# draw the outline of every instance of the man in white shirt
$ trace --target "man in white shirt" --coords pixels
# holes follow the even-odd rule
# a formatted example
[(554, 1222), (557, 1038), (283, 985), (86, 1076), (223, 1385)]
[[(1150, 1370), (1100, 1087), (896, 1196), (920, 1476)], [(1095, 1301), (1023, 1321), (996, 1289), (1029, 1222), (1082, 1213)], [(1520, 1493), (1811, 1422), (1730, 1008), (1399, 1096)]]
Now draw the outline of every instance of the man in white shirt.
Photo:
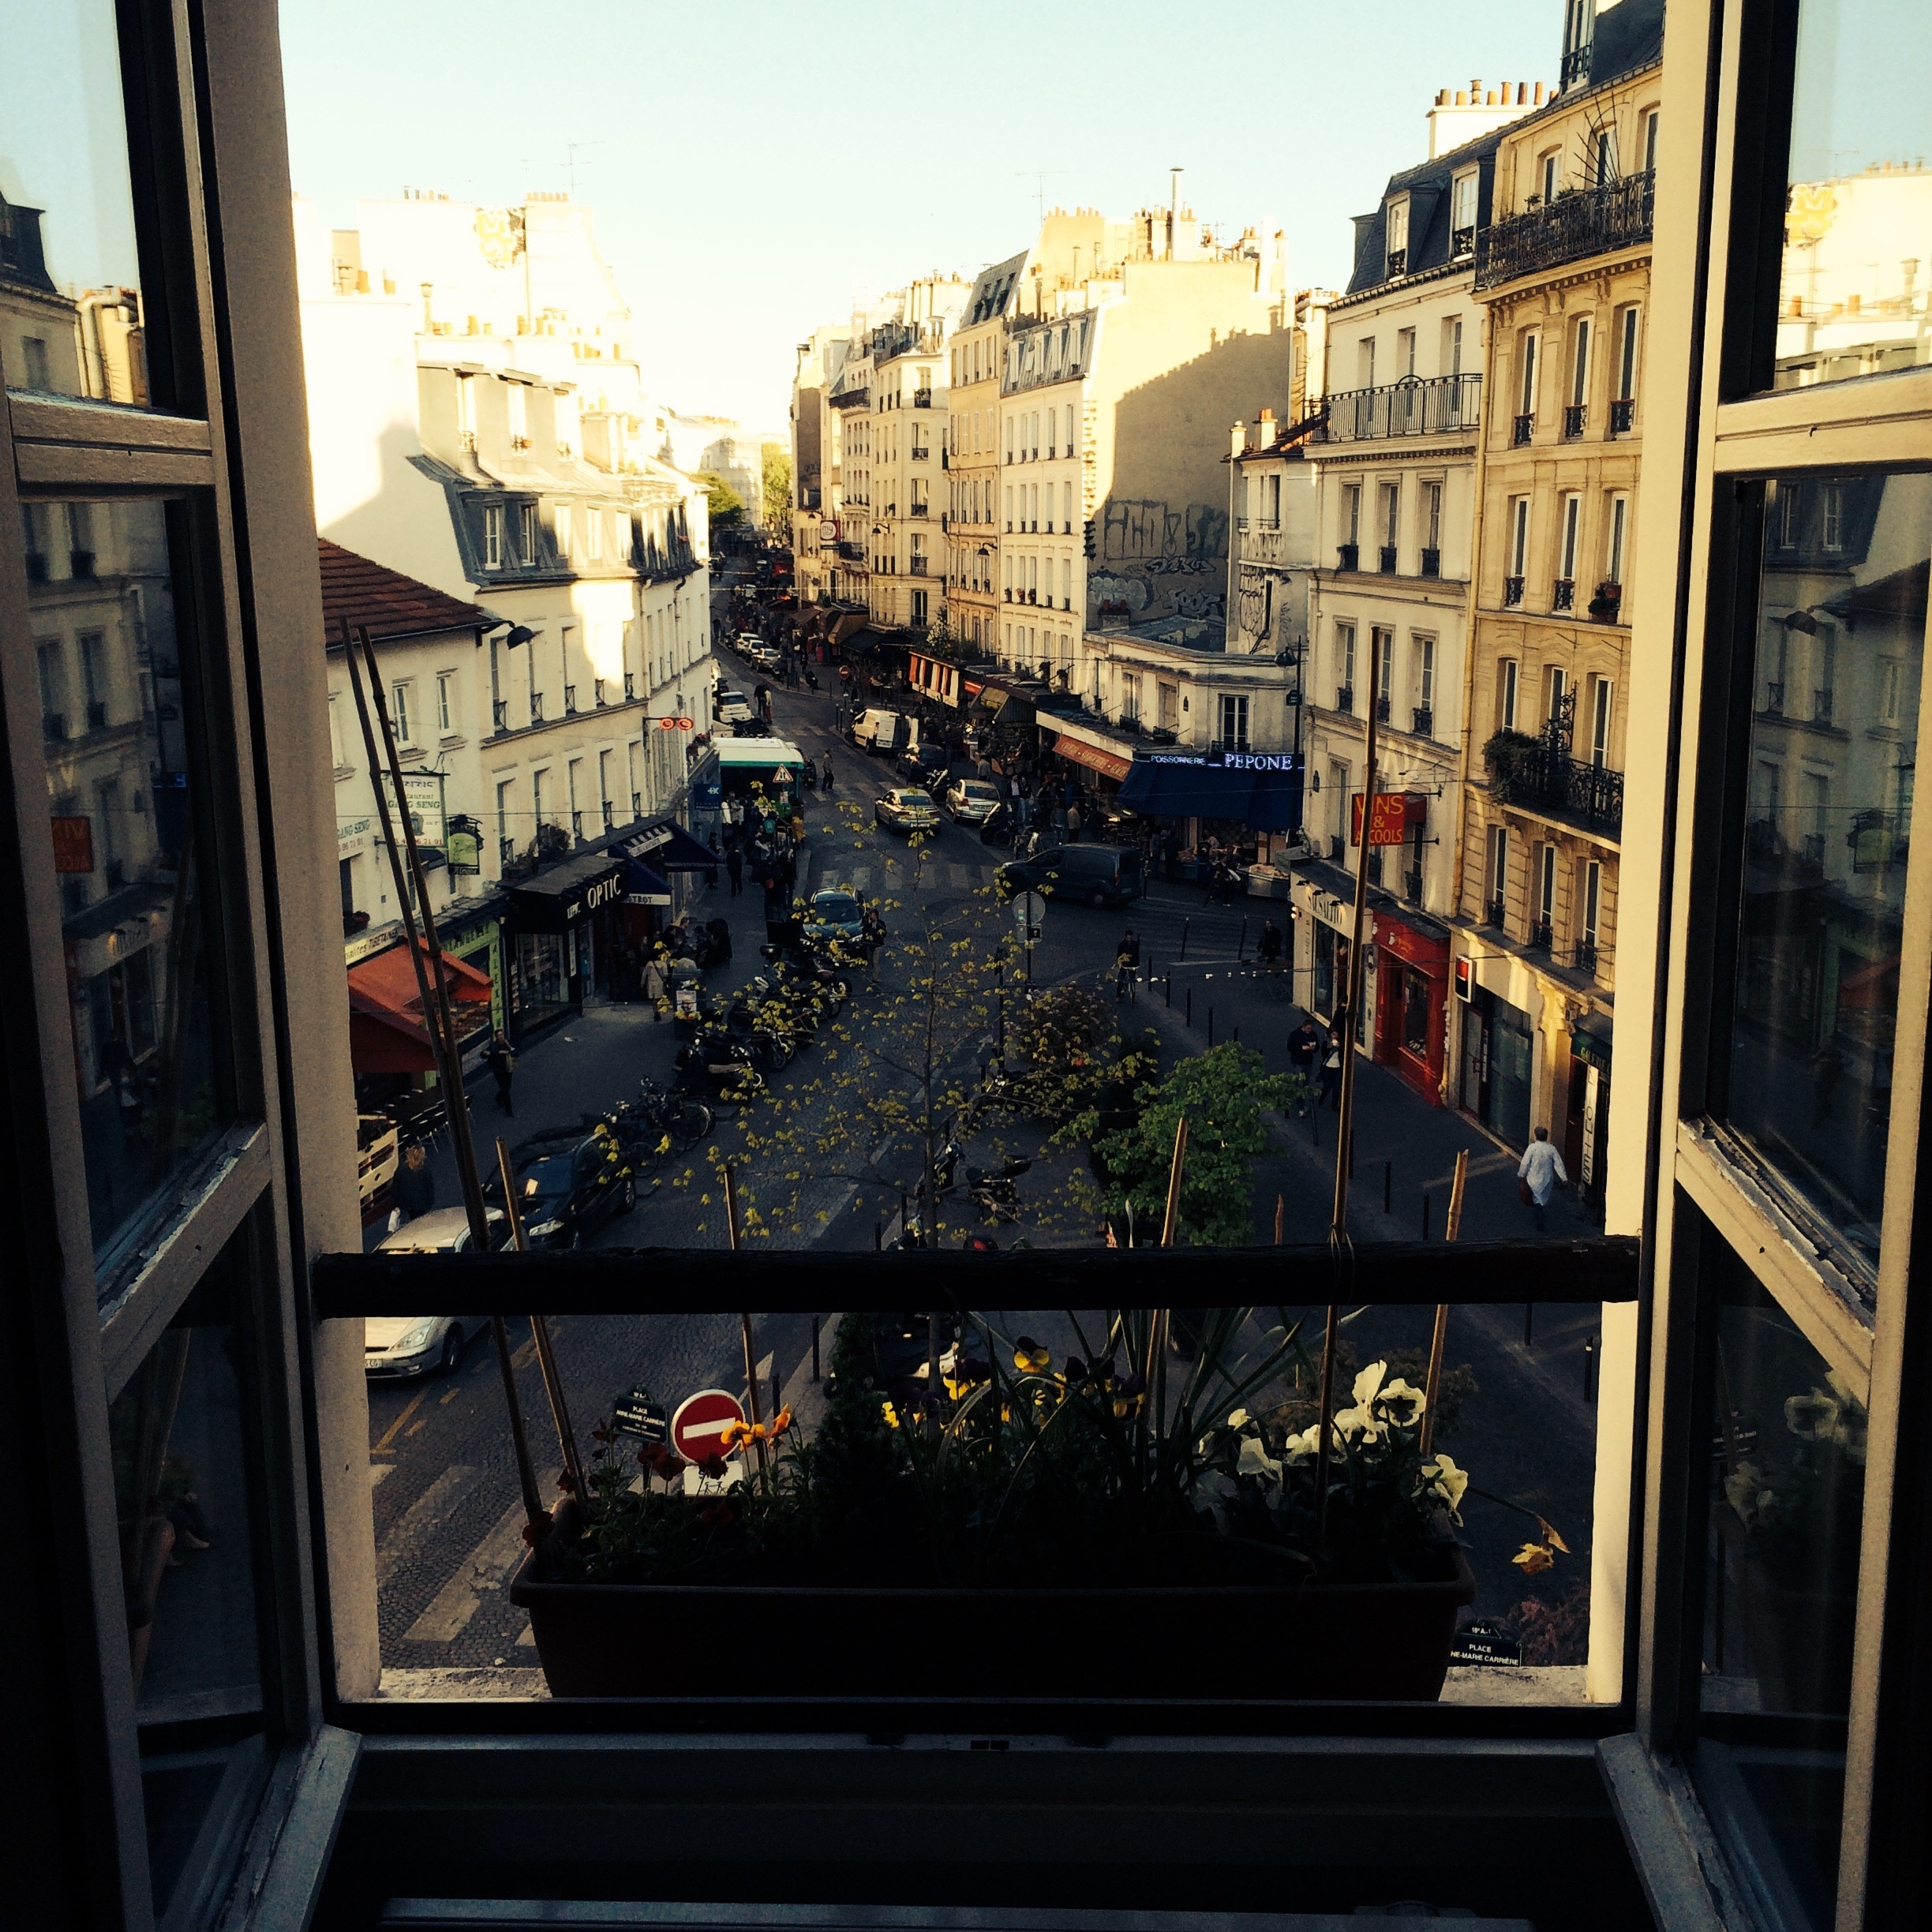
[(1560, 1153), (1550, 1141), (1548, 1127), (1539, 1126), (1520, 1163), (1518, 1173), (1533, 1206), (1536, 1230), (1544, 1231), (1547, 1204), (1557, 1182), (1567, 1182), (1568, 1177)]

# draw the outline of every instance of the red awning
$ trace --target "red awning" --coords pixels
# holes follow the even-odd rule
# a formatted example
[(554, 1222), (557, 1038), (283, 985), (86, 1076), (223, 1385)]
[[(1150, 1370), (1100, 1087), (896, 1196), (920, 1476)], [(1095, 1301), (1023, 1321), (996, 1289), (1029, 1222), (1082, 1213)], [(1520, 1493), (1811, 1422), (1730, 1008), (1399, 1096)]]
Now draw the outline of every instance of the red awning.
[(349, 994), (351, 1066), (355, 1073), (421, 1073), (436, 1070), (436, 1061), (429, 1033), (422, 1025), (358, 993), (352, 986)]
[(1054, 748), (1060, 756), (1117, 781), (1125, 779), (1132, 768), (1132, 762), (1063, 734), (1057, 736)]
[[(421, 1023), (422, 1010), (414, 968), (405, 945), (399, 943), (350, 968), (348, 976), (351, 993), (398, 1016)], [(457, 1005), (488, 1005), (491, 998), (490, 975), (445, 952), (442, 956), (451, 998)], [(427, 964), (428, 948), (417, 942), (421, 948)]]

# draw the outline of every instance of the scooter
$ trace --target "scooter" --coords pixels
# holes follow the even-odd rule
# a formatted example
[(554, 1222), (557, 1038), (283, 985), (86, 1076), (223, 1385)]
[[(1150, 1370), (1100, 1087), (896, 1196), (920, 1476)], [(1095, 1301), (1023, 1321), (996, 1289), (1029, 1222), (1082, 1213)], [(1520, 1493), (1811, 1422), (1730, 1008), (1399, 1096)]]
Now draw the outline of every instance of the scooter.
[(763, 1096), (766, 1084), (754, 1065), (748, 1049), (721, 1028), (713, 1027), (679, 1049), (676, 1058), (677, 1092), (684, 1095), (705, 1094), (716, 1104), (746, 1105)]

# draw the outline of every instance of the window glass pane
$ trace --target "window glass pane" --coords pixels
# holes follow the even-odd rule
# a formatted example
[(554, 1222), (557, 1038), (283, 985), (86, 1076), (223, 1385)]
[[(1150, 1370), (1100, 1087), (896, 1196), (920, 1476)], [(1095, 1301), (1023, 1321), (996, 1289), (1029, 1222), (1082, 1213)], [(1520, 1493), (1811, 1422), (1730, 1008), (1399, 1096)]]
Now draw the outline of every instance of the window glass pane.
[(207, 887), (191, 831), (190, 762), (166, 509), (155, 501), (30, 502), (22, 510), (54, 849), (74, 1031), (73, 1049), (96, 1265), (104, 1283), (124, 1260), (148, 1210), (205, 1148), (221, 1125), (215, 1082), (205, 938)]
[[(768, 1507), (740, 1485), (757, 1477), (756, 1447), (735, 1451), (717, 1474), (750, 1509), (750, 1523), (717, 1515), (701, 1470), (650, 1455), (667, 1427), (709, 1455), (730, 1410), (678, 1419), (687, 1398), (710, 1390), (744, 1398), (744, 1341), (737, 1316), (667, 1312), (552, 1317), (551, 1341), (586, 1465), (605, 1464), (602, 1531), (564, 1567), (564, 1574), (700, 1584), (1103, 1589), (1140, 1581), (1267, 1582), (1289, 1543), (1320, 1548), (1323, 1578), (1421, 1581), (1468, 1565), (1435, 1642), (1473, 1619), (1485, 1625), (1496, 1668), (1451, 1661), (1440, 1694), (1447, 1701), (1582, 1702), (1589, 1634), (1599, 1305), (1453, 1309), (1428, 1458), (1413, 1395), (1425, 1387), (1433, 1309), (1377, 1306), (1351, 1315), (1338, 1358), (1335, 1405), (1343, 1428), (1330, 1537), (1316, 1539), (1306, 1511), (1312, 1470), (1286, 1443), (1316, 1422), (1323, 1309), (1290, 1308), (1299, 1345), (1281, 1349), (1277, 1310), (1175, 1312), (1166, 1357), (1166, 1435), (1196, 1446), (1195, 1507), (1268, 1510), (1241, 1522), (1252, 1544), (1225, 1540), (1234, 1515), (1167, 1518), (1132, 1479), (1136, 1383), (1099, 1404), (1081, 1371), (1110, 1357), (1122, 1386), (1145, 1354), (1145, 1312), (1127, 1311), (1110, 1351), (1110, 1312), (998, 1309), (844, 1315), (822, 1324), (814, 1378), (814, 1318), (796, 1312), (751, 1316), (762, 1421), (790, 1411), (773, 1453), (781, 1493)], [(560, 1654), (515, 1582), (529, 1555), (490, 1336), (478, 1321), (371, 1321), (370, 1431), (384, 1696), (546, 1695)], [(745, 1688), (878, 1695), (928, 1684), (929, 1660), (909, 1652), (888, 1659), (826, 1623), (823, 1645), (795, 1625), (796, 1642), (755, 1646)], [(1173, 1694), (1324, 1696), (1339, 1653), (1324, 1639), (1271, 1646), (1270, 1661), (1181, 1643), (1153, 1664)], [(687, 1643), (665, 1625), (634, 1651), (660, 1692), (719, 1693), (739, 1665), (731, 1646)], [(927, 1464), (921, 1414), (934, 1331), (948, 1389), (938, 1420), (959, 1424), (961, 1485), (928, 1515), (915, 1496)], [(560, 1456), (526, 1323), (511, 1320), (509, 1335), (542, 1494), (554, 1499)], [(1441, 1454), (1464, 1474), (1453, 1553), (1409, 1507), (1406, 1476)], [(1031, 1435), (1035, 1398), (1077, 1403), (1046, 1437), (1017, 1514), (980, 1506)], [(946, 1689), (980, 1695), (1011, 1663), (997, 1642), (948, 1657)], [(1225, 1482), (1204, 1466), (1234, 1446), (1225, 1426), (1238, 1407), (1255, 1445), (1245, 1479)], [(1344, 1500), (1343, 1460), (1357, 1476), (1389, 1475), (1374, 1522)], [(1179, 1421), (1178, 1397), (1208, 1357), (1235, 1373), (1233, 1384), (1210, 1370), (1191, 1431)], [(1080, 1668), (1078, 1644), (1040, 1646), (1042, 1696), (1055, 1672)], [(1368, 1445), (1350, 1413), (1381, 1402), (1398, 1432)], [(1365, 1668), (1405, 1669), (1408, 1637), (1389, 1629)], [(967, 1402), (997, 1366), (1005, 1414)], [(1022, 1337), (1038, 1348), (1039, 1368), (1014, 1368)], [(383, 1334), (406, 1346), (376, 1362)], [(1287, 1466), (1285, 1496), (1267, 1460)]]
[(244, 1396), (243, 1337), (235, 1322), (231, 1257), (218, 1262), (110, 1406), (109, 1423), (152, 1872), (157, 1915), (204, 1862), (203, 1844), (249, 1786), (261, 1754), (264, 1710), (252, 1516), (256, 1507)]
[(1864, 1473), (1866, 1420), (1863, 1406), (1736, 1260), (1724, 1257), (1709, 1398), (1711, 1424), (1698, 1731), (1693, 1764), (1698, 1784), (1754, 1905), (1754, 1923), (1799, 1929), (1833, 1923)]
[(114, 0), (65, 0), (65, 4), (10, 9), (6, 60), (0, 62), (0, 365), (8, 386), (138, 405), (148, 402), (144, 320)]
[(1868, 1268), (1878, 1257), (1926, 604), (1927, 557), (1932, 555), (1932, 477), (1919, 475), (1810, 476), (1775, 479), (1768, 492), (1758, 605), (1744, 863), (1727, 1118), (1842, 1240), (1855, 1267)]
[(1932, 216), (1932, 169), (1928, 169), (1928, 89), (1932, 88), (1932, 11), (1913, 0), (1802, 0), (1799, 22), (1788, 203), (1779, 301), (1775, 386), (1784, 388), (1870, 374), (1932, 360), (1932, 338), (1925, 324), (1932, 262), (1923, 242)]

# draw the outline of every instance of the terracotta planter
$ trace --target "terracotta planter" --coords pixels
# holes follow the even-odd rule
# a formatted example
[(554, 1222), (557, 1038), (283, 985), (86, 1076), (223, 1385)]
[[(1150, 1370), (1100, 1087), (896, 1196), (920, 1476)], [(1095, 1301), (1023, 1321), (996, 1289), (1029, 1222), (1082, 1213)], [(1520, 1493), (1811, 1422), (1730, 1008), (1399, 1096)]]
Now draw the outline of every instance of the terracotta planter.
[(1460, 1548), (1448, 1550), (1428, 1580), (1376, 1584), (1245, 1587), (998, 1589), (783, 1588), (552, 1583), (534, 1580), (527, 1560), (511, 1586), (511, 1601), (530, 1612), (534, 1644), (555, 1697), (868, 1696), (1147, 1697), (1434, 1701), (1440, 1696), (1459, 1611), (1475, 1601), (1476, 1583)]

